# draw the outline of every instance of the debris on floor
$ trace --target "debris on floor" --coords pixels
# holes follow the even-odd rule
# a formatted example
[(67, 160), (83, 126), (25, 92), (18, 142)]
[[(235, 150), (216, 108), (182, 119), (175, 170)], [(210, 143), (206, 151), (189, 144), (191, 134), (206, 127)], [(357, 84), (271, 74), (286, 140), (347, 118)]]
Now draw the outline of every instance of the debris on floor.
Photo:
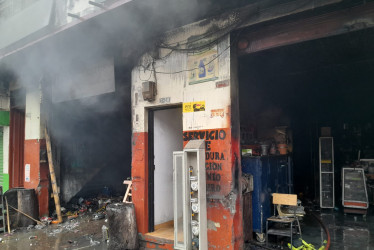
[(73, 220), (67, 220), (60, 224), (52, 224), (41, 229), (37, 229), (36, 227), (28, 229), (26, 228), (21, 228), (17, 230), (12, 234), (4, 234), (0, 243), (0, 249), (23, 249), (25, 250), (34, 249), (95, 249), (95, 247), (100, 247), (97, 249), (107, 249), (107, 243), (103, 241), (102, 232), (102, 228), (108, 226), (105, 220), (93, 220), (92, 218), (93, 214), (86, 213)]
[(56, 211), (49, 217), (41, 217), (39, 222), (35, 225), (30, 225), (14, 229), (9, 233), (3, 234), (0, 239), (1, 247), (5, 246), (11, 249), (77, 249), (81, 248), (94, 249), (97, 247), (100, 249), (107, 249), (107, 245), (109, 241), (108, 228), (108, 221), (106, 218), (106, 206), (114, 202), (122, 202), (123, 197), (109, 197), (105, 195), (100, 195), (99, 197), (91, 198), (87, 198), (79, 197), (74, 201), (61, 207), (63, 222), (59, 224), (52, 223), (57, 217)]
[(106, 218), (104, 217), (106, 216), (102, 213), (95, 213), (93, 216), (93, 220), (98, 220)]

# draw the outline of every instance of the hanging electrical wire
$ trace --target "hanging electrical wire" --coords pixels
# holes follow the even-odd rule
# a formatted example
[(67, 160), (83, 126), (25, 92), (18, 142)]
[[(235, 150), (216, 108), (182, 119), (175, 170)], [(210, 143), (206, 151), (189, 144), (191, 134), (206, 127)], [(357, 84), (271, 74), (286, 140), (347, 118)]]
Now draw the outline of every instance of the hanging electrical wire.
[(175, 48), (178, 46), (189, 45), (187, 44), (195, 43), (213, 35), (221, 32), (224, 30), (228, 30), (232, 31), (233, 29), (233, 27), (237, 26), (238, 21), (240, 20), (239, 15), (240, 14), (236, 11), (234, 11), (230, 16), (232, 17), (227, 19), (233, 19), (235, 21), (223, 29), (217, 29), (207, 32), (204, 34), (194, 39), (189, 38), (179, 41), (166, 44), (167, 43), (161, 43), (160, 45), (166, 48)]
[[(153, 71), (157, 74), (164, 74), (168, 75), (181, 73), (186, 72), (190, 72), (198, 69), (198, 67), (182, 70), (178, 71), (168, 72), (156, 71), (154, 67), (152, 69), (146, 68), (145, 67), (141, 65), (141, 67), (144, 67), (145, 71), (148, 70), (152, 72)], [(212, 63), (220, 57), (225, 52), (233, 46), (237, 41), (239, 37), (241, 32), (239, 32), (235, 38), (235, 39), (231, 40), (233, 41), (215, 57), (206, 63), (205, 65), (208, 65)]]
[[(166, 44), (161, 42), (158, 46), (158, 48), (163, 49), (169, 49), (170, 51), (165, 56), (161, 58), (156, 58), (159, 60), (166, 60), (175, 51), (183, 53), (194, 53), (203, 51), (212, 47), (217, 44), (224, 39), (235, 30), (239, 29), (243, 25), (250, 20), (251, 17), (264, 11), (256, 8), (252, 12), (248, 13), (241, 13), (236, 11), (231, 13), (231, 18), (233, 21), (233, 23), (223, 29), (218, 29), (204, 34), (195, 39), (188, 38), (184, 40), (172, 43)], [(156, 71), (153, 63), (156, 59), (152, 57), (152, 62), (148, 63), (147, 66), (141, 65), (137, 66), (143, 68), (144, 72), (148, 70), (157, 74), (166, 74), (168, 75), (181, 73), (186, 72), (190, 72), (198, 69), (197, 67), (188, 69), (170, 72)], [(242, 31), (242, 29), (236, 37), (229, 46), (222, 51), (213, 59), (206, 63), (207, 66), (216, 60), (235, 43), (237, 42), (239, 35)], [(201, 40), (206, 39), (221, 32), (224, 32), (214, 39), (206, 43), (195, 46), (190, 46)], [(304, 3), (302, 6), (297, 6), (293, 11), (303, 7)], [(241, 17), (240, 14), (244, 14), (246, 16)], [(150, 69), (150, 65), (153, 65), (152, 69)], [(175, 44), (175, 46), (171, 45)]]
[[(202, 51), (205, 49), (210, 48), (214, 45), (218, 44), (219, 42), (225, 38), (243, 22), (238, 22), (233, 29), (230, 29), (230, 31), (226, 32), (221, 36), (208, 43), (201, 46), (187, 49), (183, 49), (167, 48), (171, 50), (168, 54), (161, 58), (158, 58), (158, 60), (164, 60), (170, 56), (174, 51), (182, 52), (186, 52), (190, 53), (198, 51)], [(148, 63), (145, 67), (143, 64), (138, 65), (139, 68), (143, 68), (144, 72), (148, 70), (151, 71), (148, 80), (149, 80), (153, 72), (156, 74), (166, 74), (168, 75), (181, 73), (186, 72), (190, 72), (198, 69), (198, 67), (182, 70), (178, 71), (168, 72), (156, 71), (154, 65), (156, 59), (152, 57), (152, 62)], [(211, 60), (206, 63), (206, 65), (208, 65), (212, 63), (220, 57), (225, 52), (233, 46), (237, 42), (242, 30), (241, 30), (232, 41), (229, 45), (229, 46), (224, 49), (215, 57)], [(152, 65), (153, 65), (152, 69), (149, 69), (151, 64)]]

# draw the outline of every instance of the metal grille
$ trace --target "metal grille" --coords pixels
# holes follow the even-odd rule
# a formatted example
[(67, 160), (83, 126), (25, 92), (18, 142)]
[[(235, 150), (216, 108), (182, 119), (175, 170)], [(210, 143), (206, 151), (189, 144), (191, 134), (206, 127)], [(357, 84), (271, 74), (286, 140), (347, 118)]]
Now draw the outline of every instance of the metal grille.
[(334, 181), (334, 159), (333, 138), (331, 137), (319, 137), (319, 154), (320, 176), (320, 208), (333, 208), (335, 205)]

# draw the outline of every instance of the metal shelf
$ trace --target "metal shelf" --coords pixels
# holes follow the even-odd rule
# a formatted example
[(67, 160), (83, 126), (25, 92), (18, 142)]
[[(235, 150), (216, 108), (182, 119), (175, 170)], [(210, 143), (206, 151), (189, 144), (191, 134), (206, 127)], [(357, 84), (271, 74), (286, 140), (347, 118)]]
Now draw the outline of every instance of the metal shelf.
[[(334, 181), (334, 156), (333, 141), (333, 137), (319, 137), (319, 161), (320, 183), (320, 208), (334, 208), (335, 204)], [(323, 171), (327, 169), (332, 171)]]

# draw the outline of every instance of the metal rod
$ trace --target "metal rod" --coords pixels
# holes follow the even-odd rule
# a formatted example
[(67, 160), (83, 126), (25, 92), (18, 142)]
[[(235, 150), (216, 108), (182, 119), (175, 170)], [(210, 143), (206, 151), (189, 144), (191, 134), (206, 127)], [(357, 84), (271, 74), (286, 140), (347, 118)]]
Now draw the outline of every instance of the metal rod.
[(9, 211), (7, 199), (7, 197), (5, 197), (6, 206), (7, 216), (7, 223), (8, 233), (10, 234), (11, 233), (10, 226)]
[(107, 8), (102, 4), (91, 1), (88, 2), (88, 3), (95, 6), (100, 8), (103, 9), (107, 10)]
[(76, 14), (70, 13), (68, 13), (68, 17), (69, 16), (73, 18), (76, 18), (81, 20), (85, 20), (83, 18)]
[(40, 224), (45, 226), (45, 224), (40, 221), (35, 219), (29, 215), (17, 209), (10, 205), (8, 206), (13, 209), (19, 213), (27, 217)]

